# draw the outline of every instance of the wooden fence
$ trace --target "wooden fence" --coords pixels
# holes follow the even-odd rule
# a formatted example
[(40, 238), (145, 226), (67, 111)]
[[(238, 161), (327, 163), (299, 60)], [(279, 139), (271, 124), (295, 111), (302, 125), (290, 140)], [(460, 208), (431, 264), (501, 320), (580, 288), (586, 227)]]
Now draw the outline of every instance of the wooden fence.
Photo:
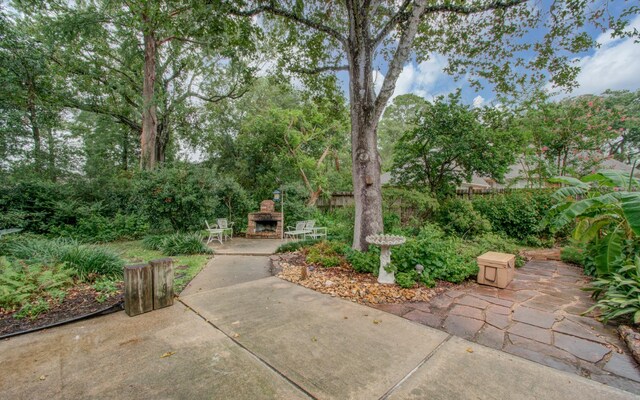
[[(316, 206), (321, 209), (331, 209), (354, 205), (354, 197), (353, 192), (334, 192), (330, 198), (322, 198), (318, 199)], [(531, 189), (518, 189), (506, 188), (484, 189), (476, 189), (471, 188), (467, 189), (456, 189), (456, 196), (470, 199), (476, 196), (487, 196), (511, 192), (515, 190), (533, 190)]]

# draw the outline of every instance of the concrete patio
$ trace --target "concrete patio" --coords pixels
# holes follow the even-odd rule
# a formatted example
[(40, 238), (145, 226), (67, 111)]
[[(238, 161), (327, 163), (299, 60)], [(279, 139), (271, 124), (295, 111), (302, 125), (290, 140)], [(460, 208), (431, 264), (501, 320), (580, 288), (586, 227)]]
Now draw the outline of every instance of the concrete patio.
[(605, 325), (590, 317), (581, 315), (595, 303), (588, 292), (581, 290), (587, 283), (589, 278), (584, 276), (580, 268), (557, 261), (531, 261), (522, 268), (517, 269), (513, 282), (504, 289), (471, 284), (460, 290), (450, 290), (434, 298), (428, 303), (384, 304), (375, 307), (413, 321), (448, 332), (459, 337), (558, 369), (587, 377), (591, 379), (640, 394), (640, 369), (618, 336), (614, 326)]
[(542, 365), (385, 312), (326, 295), (265, 275), (268, 257), (226, 255), (215, 257), (201, 274), (197, 276), (172, 307), (130, 318), (122, 312), (18, 337), (0, 342), (0, 359), (6, 368), (0, 376), (0, 398), (23, 399), (131, 398), (142, 399), (295, 399), (300, 398), (339, 399), (475, 398), (482, 399), (510, 398), (527, 399), (633, 399), (635, 395), (577, 375)]

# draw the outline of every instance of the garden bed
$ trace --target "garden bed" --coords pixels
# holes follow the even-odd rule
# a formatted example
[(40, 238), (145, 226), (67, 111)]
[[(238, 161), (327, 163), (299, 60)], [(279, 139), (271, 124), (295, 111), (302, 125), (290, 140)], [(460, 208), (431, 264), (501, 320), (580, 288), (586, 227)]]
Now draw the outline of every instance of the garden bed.
[[(15, 318), (16, 311), (6, 312), (0, 309), (0, 336), (4, 336), (19, 332), (26, 331), (57, 324), (66, 321), (72, 320), (93, 314), (102, 311), (114, 309), (114, 306), (123, 303), (122, 287), (122, 283), (116, 283), (117, 291), (105, 298), (97, 291), (91, 285), (85, 284), (74, 287), (68, 290), (64, 300), (59, 303), (49, 300), (49, 309), (39, 314), (34, 318), (27, 317), (21, 318)], [(101, 301), (97, 301), (100, 297)]]
[[(306, 263), (304, 254), (297, 252), (272, 256), (273, 267), (277, 277), (319, 292), (339, 297), (362, 304), (404, 303), (409, 302), (425, 302), (437, 295), (458, 285), (447, 282), (438, 281), (435, 287), (429, 288), (423, 285), (416, 285), (412, 288), (402, 288), (398, 285), (380, 284), (374, 275), (366, 273), (358, 273), (351, 268), (343, 265), (331, 268), (319, 267)], [(307, 271), (306, 277), (303, 276), (305, 267)]]

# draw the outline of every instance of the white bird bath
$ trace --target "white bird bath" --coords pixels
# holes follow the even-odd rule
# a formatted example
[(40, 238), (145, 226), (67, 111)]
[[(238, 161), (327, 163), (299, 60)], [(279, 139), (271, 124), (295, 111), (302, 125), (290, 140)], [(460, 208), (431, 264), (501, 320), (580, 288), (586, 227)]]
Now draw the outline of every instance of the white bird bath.
[(380, 262), (380, 266), (378, 278), (378, 282), (384, 284), (395, 284), (395, 279), (394, 272), (387, 272), (385, 267), (389, 265), (391, 260), (391, 252), (390, 247), (400, 245), (406, 242), (406, 237), (395, 235), (390, 235), (378, 234), (376, 235), (370, 235), (365, 238), (367, 243), (377, 245), (381, 247)]

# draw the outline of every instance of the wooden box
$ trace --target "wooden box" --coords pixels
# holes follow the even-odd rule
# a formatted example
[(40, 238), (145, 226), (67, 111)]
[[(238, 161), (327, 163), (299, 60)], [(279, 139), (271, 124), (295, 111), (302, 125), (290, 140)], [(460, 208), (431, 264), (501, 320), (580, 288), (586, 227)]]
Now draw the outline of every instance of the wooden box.
[(479, 284), (487, 285), (501, 288), (505, 288), (513, 279), (515, 271), (515, 255), (505, 253), (491, 252), (486, 252), (477, 258), (479, 269), (477, 280)]

